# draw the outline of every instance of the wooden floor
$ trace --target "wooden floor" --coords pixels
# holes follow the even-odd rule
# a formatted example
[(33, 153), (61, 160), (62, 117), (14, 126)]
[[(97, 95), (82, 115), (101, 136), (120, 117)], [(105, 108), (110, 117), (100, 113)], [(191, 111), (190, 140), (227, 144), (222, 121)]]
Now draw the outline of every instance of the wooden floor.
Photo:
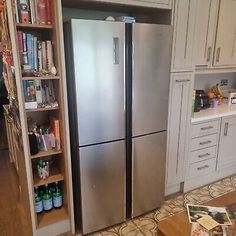
[(7, 150), (0, 150), (0, 236), (31, 236), (30, 223), (25, 220), (26, 219), (24, 210), (20, 204), (18, 200), (18, 191), (17, 176), (16, 172), (13, 167), (9, 161), (8, 154)]

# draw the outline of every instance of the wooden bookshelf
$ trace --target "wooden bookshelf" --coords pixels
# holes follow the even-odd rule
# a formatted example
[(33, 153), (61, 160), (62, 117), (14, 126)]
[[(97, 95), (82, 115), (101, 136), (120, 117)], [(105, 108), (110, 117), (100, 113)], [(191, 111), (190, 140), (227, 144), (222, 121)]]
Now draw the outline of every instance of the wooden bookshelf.
[(22, 80), (36, 80), (34, 79), (41, 80), (59, 80), (60, 78), (60, 76), (38, 76), (40, 77), (34, 76), (30, 76), (32, 77), (22, 77)]
[(44, 157), (50, 156), (57, 155), (62, 153), (62, 150), (51, 150), (47, 151), (40, 151), (36, 154), (35, 155), (31, 155), (31, 159), (34, 159)]
[[(61, 0), (50, 0), (51, 7), (50, 12), (53, 24), (52, 25), (36, 24), (24, 24), (15, 22), (17, 18), (15, 15), (17, 12), (13, 4), (17, 1), (6, 0), (7, 10), (7, 15), (12, 46), (12, 52), (14, 63), (16, 81), (17, 95), (19, 102), (20, 123), (22, 127), (22, 141), (20, 141), (22, 145), (22, 158), (25, 163), (19, 166), (19, 174), (24, 173), (21, 183), (22, 188), (24, 188), (24, 193), (22, 201), (28, 205), (24, 208), (29, 216), (32, 227), (32, 235), (36, 236), (51, 235), (51, 232), (60, 235), (68, 232), (75, 233), (74, 223), (73, 200), (72, 180), (70, 156), (69, 129), (65, 68), (63, 34), (63, 26)], [(50, 124), (50, 117), (52, 114), (59, 122), (59, 132), (60, 136), (61, 150), (40, 151), (35, 155), (30, 155), (30, 146), (28, 132), (28, 122), (31, 118), (38, 125)], [(25, 92), (25, 81), (44, 80), (44, 85), (53, 81), (51, 91), (54, 91), (55, 99), (58, 103), (58, 107), (41, 108), (33, 109), (25, 109), (25, 96), (28, 96)], [(21, 72), (23, 67), (21, 63), (29, 64), (30, 54), (27, 50), (33, 47), (31, 54), (37, 52), (40, 48), (37, 43), (51, 41), (49, 46), (46, 43), (46, 47), (50, 47), (52, 54), (52, 60), (51, 67), (55, 66), (57, 72), (56, 76), (49, 75), (47, 76), (26, 76)], [(34, 187), (39, 185), (43, 189), (45, 184), (51, 184), (56, 182), (60, 182), (60, 187), (63, 192), (63, 206), (59, 209), (53, 209), (52, 211), (39, 214), (35, 212), (35, 199)], [(50, 166), (49, 172), (50, 176), (44, 180), (39, 178), (36, 167), (36, 163), (38, 158), (46, 161), (51, 155), (53, 159), (53, 166)], [(31, 68), (40, 72), (46, 70), (43, 66), (39, 67), (39, 63), (34, 54), (34, 63)], [(32, 39), (30, 48), (21, 35), (20, 37), (21, 32), (25, 34), (28, 40)], [(48, 58), (46, 58), (46, 69), (50, 71), (48, 63)], [(24, 57), (28, 56), (28, 60), (23, 60), (23, 52), (25, 52)], [(22, 46), (23, 42), (23, 51), (18, 49)], [(48, 51), (44, 51), (44, 55), (48, 55)], [(32, 86), (39, 86), (37, 85), (32, 82)], [(37, 2), (33, 0), (33, 5)], [(30, 18), (33, 15), (29, 14)], [(54, 226), (58, 223), (56, 228)], [(26, 48), (24, 44), (27, 44)]]
[(45, 226), (48, 225), (55, 223), (68, 218), (68, 214), (65, 207), (62, 207), (58, 209), (52, 209), (51, 211), (47, 212), (43, 212), (39, 214), (38, 213), (37, 220), (37, 227), (40, 228)]
[(56, 168), (52, 168), (51, 170), (50, 168), (50, 175), (47, 179), (43, 180), (45, 179), (40, 179), (37, 172), (35, 170), (34, 175), (33, 183), (34, 181), (34, 187), (39, 186), (43, 186), (43, 185), (52, 183), (62, 181), (64, 180), (64, 178), (63, 174), (59, 171), (60, 170)]
[(16, 25), (17, 29), (29, 29), (27, 30), (32, 29), (36, 30), (49, 29), (53, 29), (53, 25), (39, 24), (31, 24), (17, 23)]

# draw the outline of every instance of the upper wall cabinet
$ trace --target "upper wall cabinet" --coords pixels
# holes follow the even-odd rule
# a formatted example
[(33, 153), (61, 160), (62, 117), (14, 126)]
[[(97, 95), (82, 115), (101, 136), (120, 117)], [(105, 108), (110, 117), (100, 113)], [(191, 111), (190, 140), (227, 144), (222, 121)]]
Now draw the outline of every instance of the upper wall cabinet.
[(235, 67), (236, 65), (236, 13), (236, 0), (197, 0), (196, 15), (195, 27), (194, 40), (194, 62), (197, 69), (214, 67), (212, 68), (220, 68)]
[(133, 5), (137, 6), (150, 7), (166, 9), (171, 9), (172, 1), (173, 0), (90, 0), (90, 2), (96, 2), (113, 3), (118, 4)]
[(236, 1), (234, 0), (222, 0), (221, 2), (220, 0), (219, 16), (217, 32), (216, 38), (215, 49), (214, 60), (213, 65), (218, 67), (219, 66), (235, 66), (236, 64), (236, 9)]
[(192, 55), (193, 57), (193, 42), (194, 32), (195, 16), (196, 4), (196, 0), (176, 0), (174, 8), (174, 31), (172, 61), (172, 72), (176, 72), (193, 71)]
[(217, 23), (217, 19), (219, 3), (219, 0), (197, 0), (196, 13), (195, 34), (194, 38), (195, 42), (194, 43), (194, 50), (195, 64), (196, 68), (209, 68), (212, 63), (214, 52), (214, 44), (215, 34)]

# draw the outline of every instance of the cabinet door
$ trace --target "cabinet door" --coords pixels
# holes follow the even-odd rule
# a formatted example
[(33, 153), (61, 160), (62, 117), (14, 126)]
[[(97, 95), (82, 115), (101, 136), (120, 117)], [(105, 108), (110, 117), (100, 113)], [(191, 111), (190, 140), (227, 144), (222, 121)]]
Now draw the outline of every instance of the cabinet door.
[(194, 62), (196, 67), (199, 68), (206, 68), (210, 66), (212, 62), (214, 46), (214, 39), (217, 23), (217, 17), (218, 13), (219, 1), (217, 0), (199, 0), (197, 1), (196, 12), (196, 18), (194, 38)]
[(193, 71), (192, 58), (194, 29), (195, 15), (196, 4), (196, 0), (175, 0), (174, 27), (173, 50), (172, 61), (172, 72), (185, 71)]
[(225, 167), (229, 167), (234, 164), (236, 164), (236, 147), (235, 143), (236, 135), (236, 116), (232, 116), (230, 117), (222, 118), (222, 123), (221, 127), (220, 140), (219, 147), (218, 162), (217, 167), (219, 170), (225, 168)]
[(218, 22), (218, 28), (217, 30), (216, 41), (214, 59), (214, 66), (231, 66), (236, 65), (236, 13), (235, 15), (236, 9), (236, 1), (234, 0), (220, 1), (219, 17)]
[(168, 186), (172, 185), (177, 184), (183, 181), (184, 175), (184, 169), (185, 165), (184, 163), (185, 157), (188, 152), (188, 140), (190, 127), (192, 96), (192, 90), (193, 82), (192, 76), (189, 72), (185, 74), (178, 74), (172, 75), (171, 80), (171, 94), (169, 110), (169, 121), (168, 132), (167, 163), (167, 182), (166, 182)]

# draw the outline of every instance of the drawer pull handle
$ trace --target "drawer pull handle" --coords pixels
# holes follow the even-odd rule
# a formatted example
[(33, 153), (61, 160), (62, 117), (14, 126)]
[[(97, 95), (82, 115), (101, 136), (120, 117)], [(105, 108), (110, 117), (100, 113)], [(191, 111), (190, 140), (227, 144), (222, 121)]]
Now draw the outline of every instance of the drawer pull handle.
[(204, 145), (209, 144), (213, 141), (207, 140), (209, 141), (201, 142), (200, 141), (200, 145)]
[(196, 170), (202, 170), (210, 167), (208, 166), (210, 165), (205, 165), (201, 167), (196, 168), (198, 169)]
[(190, 79), (187, 79), (179, 80), (178, 79), (175, 81), (179, 83), (190, 82)]
[(225, 123), (224, 132), (224, 136), (227, 136), (228, 132), (228, 127), (229, 123), (227, 122)]
[(202, 127), (201, 130), (206, 130), (214, 128), (213, 126), (209, 126), (205, 127)]
[(206, 154), (198, 155), (199, 158), (202, 158), (210, 155), (210, 153), (204, 153)]

